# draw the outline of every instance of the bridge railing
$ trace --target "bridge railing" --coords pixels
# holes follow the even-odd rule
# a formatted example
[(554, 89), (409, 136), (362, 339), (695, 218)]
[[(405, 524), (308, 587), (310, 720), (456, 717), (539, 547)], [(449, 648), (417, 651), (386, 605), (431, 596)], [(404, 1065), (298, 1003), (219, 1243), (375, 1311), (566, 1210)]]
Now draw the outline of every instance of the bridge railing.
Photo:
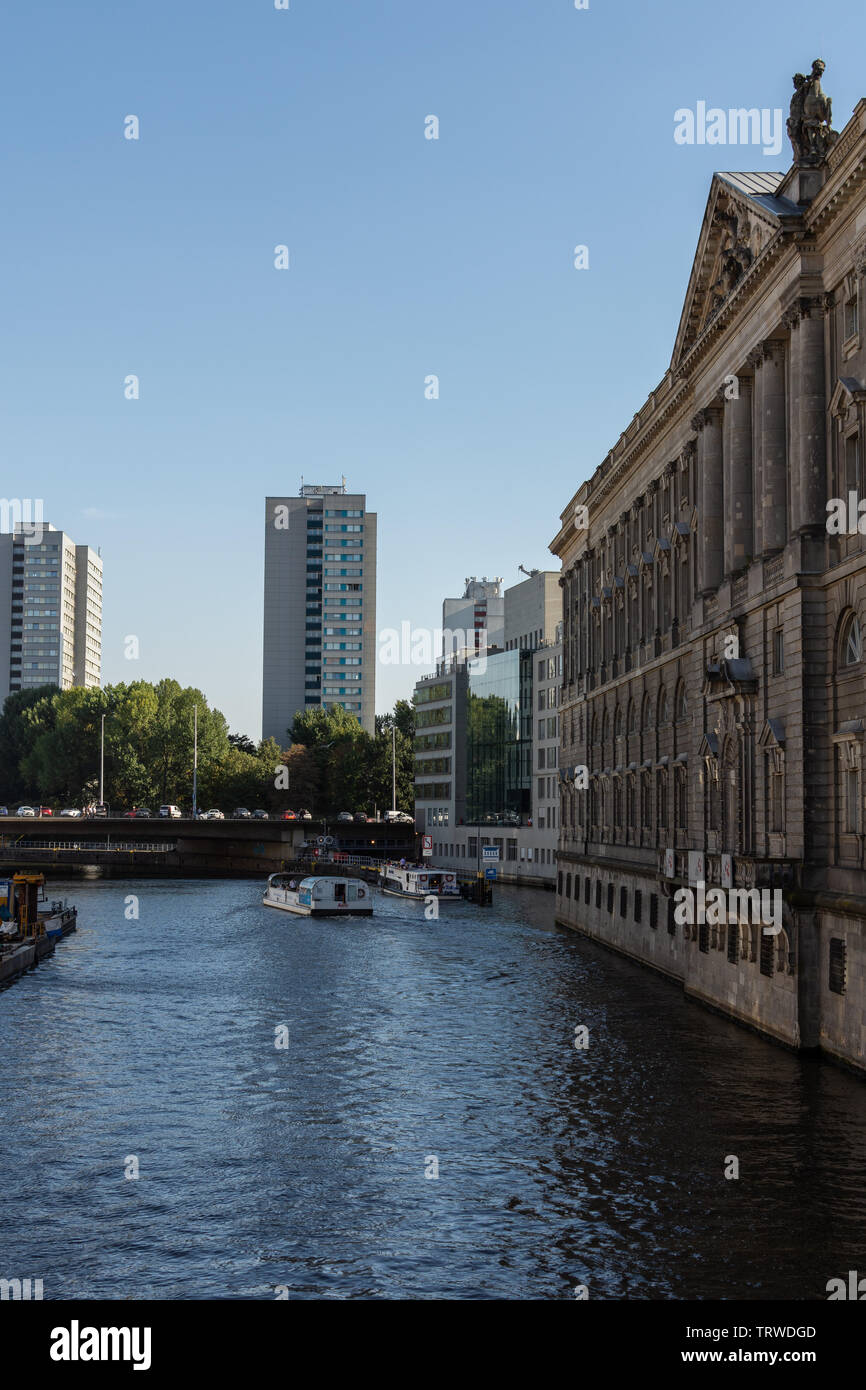
[(101, 853), (125, 852), (140, 853), (173, 852), (176, 848), (176, 842), (100, 842), (96, 841), (12, 840), (3, 836), (0, 840), (0, 849), (11, 850), (16, 853), (58, 851), (92, 852)]

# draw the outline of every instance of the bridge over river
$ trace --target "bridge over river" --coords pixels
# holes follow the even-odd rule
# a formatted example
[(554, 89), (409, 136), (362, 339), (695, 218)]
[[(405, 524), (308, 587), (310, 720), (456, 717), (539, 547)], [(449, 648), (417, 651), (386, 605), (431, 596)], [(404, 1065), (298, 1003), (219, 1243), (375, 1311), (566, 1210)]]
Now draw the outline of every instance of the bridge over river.
[(373, 858), (416, 856), (416, 835), (412, 825), (392, 825), (381, 822), (353, 823), (270, 820), (114, 819), (37, 818), (5, 817), (0, 820), (0, 873), (27, 867), (47, 871), (62, 865), (65, 873), (96, 867), (106, 876), (147, 875), (167, 877), (262, 877), (310, 859), (315, 849), (325, 858), (333, 851)]

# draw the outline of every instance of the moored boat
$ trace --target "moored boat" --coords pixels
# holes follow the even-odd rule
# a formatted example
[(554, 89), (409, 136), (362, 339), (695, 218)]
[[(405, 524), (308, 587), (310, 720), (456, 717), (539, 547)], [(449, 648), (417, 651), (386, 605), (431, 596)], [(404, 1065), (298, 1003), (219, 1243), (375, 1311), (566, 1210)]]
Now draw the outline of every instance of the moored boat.
[(439, 869), (431, 865), (420, 867), (389, 862), (380, 868), (380, 880), (382, 891), (388, 895), (420, 901), (433, 897), (440, 901), (459, 900), (462, 896), (455, 872)]
[(64, 936), (76, 930), (77, 910), (62, 901), (47, 901), (44, 875), (36, 873), (19, 873), (8, 879), (0, 880), (0, 984), (13, 979), (54, 951), (56, 942)]
[(270, 875), (262, 904), (303, 916), (368, 916), (373, 914), (373, 895), (369, 886), (357, 878), (331, 876), (307, 877), (298, 881), (287, 873)]

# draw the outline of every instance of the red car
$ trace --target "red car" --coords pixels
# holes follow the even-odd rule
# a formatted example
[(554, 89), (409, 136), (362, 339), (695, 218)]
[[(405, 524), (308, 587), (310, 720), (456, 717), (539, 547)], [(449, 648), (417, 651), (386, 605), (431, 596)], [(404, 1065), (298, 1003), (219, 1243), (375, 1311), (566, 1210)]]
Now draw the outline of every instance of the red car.
[(287, 820), (297, 820), (297, 813), (292, 810), (287, 810), (282, 813), (281, 818)]
[(39, 811), (39, 815), (43, 817), (49, 817), (53, 816), (53, 812), (52, 807), (42, 806)]

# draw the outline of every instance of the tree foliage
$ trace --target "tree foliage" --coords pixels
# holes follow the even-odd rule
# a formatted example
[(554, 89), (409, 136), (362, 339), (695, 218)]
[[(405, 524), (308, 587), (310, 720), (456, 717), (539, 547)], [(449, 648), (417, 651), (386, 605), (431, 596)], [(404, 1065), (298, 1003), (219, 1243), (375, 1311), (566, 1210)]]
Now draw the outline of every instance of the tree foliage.
[(105, 716), (105, 766), (104, 797), (114, 811), (176, 802), (188, 811), (192, 796), (195, 709), (198, 717), (198, 807), (265, 809), (272, 814), (285, 809), (308, 809), (318, 816), (342, 810), (382, 810), (391, 806), (391, 726), (397, 727), (397, 807), (412, 811), (413, 801), (414, 710), (406, 701), (399, 702), (393, 714), (377, 717), (375, 737), (367, 734), (354, 716), (339, 708), (303, 711), (294, 720), (291, 746), (283, 750), (272, 738), (256, 744), (243, 734), (230, 734), (221, 711), (210, 708), (202, 692), (166, 678), (155, 684), (139, 681), (97, 689), (44, 687), (9, 695), (0, 714), (0, 800), (10, 805), (24, 801), (83, 806), (98, 799), (101, 726)]

